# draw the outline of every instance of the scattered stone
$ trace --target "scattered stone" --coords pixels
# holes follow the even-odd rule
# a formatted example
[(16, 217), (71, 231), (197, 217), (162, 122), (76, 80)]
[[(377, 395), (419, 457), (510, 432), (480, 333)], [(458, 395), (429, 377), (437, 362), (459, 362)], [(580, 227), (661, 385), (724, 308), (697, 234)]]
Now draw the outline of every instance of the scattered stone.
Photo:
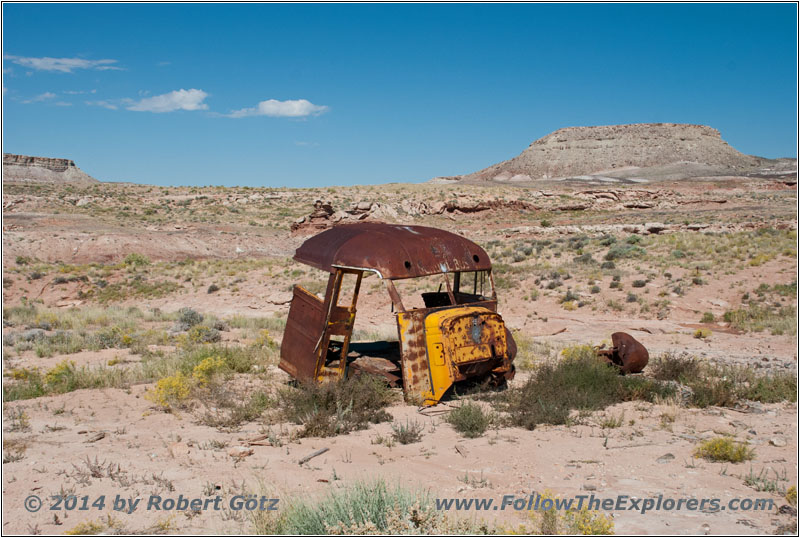
[(242, 446), (231, 447), (228, 452), (229, 456), (235, 459), (242, 459), (254, 453), (254, 449)]
[(786, 439), (781, 437), (774, 437), (769, 439), (769, 444), (776, 447), (784, 447), (788, 444), (787, 443)]
[(106, 433), (101, 431), (89, 437), (85, 442), (87, 443), (91, 443), (96, 442), (106, 437)]
[(664, 464), (669, 462), (675, 459), (675, 456), (671, 453), (667, 453), (656, 459), (656, 463)]

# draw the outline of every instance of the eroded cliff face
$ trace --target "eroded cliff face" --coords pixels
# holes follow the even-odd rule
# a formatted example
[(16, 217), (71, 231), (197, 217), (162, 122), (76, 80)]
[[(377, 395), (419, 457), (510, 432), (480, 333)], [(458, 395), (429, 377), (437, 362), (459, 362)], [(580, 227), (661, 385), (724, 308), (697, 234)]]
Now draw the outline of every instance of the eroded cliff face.
[(57, 183), (81, 183), (98, 182), (98, 180), (85, 173), (77, 167), (73, 161), (68, 159), (41, 157), (3, 153), (3, 182)]
[(465, 179), (508, 181), (524, 181), (604, 174), (615, 177), (621, 172), (632, 172), (632, 168), (662, 167), (683, 164), (711, 175), (729, 174), (753, 171), (767, 160), (740, 153), (726, 143), (716, 129), (701, 125), (662, 123), (563, 128), (535, 141), (517, 157), (460, 178)]

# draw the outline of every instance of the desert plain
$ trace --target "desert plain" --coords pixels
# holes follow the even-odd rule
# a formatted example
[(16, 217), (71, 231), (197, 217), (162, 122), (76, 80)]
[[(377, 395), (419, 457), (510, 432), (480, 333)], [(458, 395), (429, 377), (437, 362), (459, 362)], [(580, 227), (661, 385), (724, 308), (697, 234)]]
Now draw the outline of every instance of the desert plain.
[[(380, 480), (431, 501), (437, 498), (493, 498), (537, 492), (561, 498), (579, 495), (773, 500), (770, 510), (635, 511), (600, 510), (585, 514), (582, 530), (664, 534), (796, 534), (797, 436), (797, 194), (794, 174), (754, 174), (632, 181), (595, 177), (517, 182), (440, 180), (426, 183), (318, 188), (164, 187), (125, 183), (4, 182), (3, 190), (3, 533), (250, 533), (292, 529), (276, 521), (297, 502), (315, 504)], [(308, 237), (330, 227), (364, 220), (431, 226), (458, 233), (480, 244), (492, 258), (500, 312), (518, 342), (517, 375), (501, 393), (477, 388), (426, 410), (404, 402), (400, 389), (385, 390), (376, 416), (351, 425), (346, 401), (333, 416), (297, 413), (301, 391), (276, 364), (293, 284), (323, 294), (327, 275), (291, 260), (295, 249)], [(650, 350), (650, 365), (636, 377), (660, 388), (612, 396), (552, 421), (519, 418), (544, 369), (559, 372), (571, 357), (585, 355), (619, 331), (629, 332)], [(278, 512), (191, 510), (118, 512), (111, 509), (49, 510), (51, 496), (111, 497), (264, 495), (280, 499)], [(421, 531), (465, 529), (469, 532), (576, 532), (575, 521), (528, 511), (471, 511), (449, 511)], [(398, 338), (390, 298), (376, 276), (364, 280), (356, 320), (356, 341)], [(464, 405), (479, 408), (478, 425), (456, 427), (447, 417)], [(709, 457), (701, 448), (716, 439), (737, 448), (740, 457)], [(400, 282), (400, 295), (411, 297), (438, 286), (438, 281)], [(46, 499), (44, 509), (29, 513), (22, 501), (34, 494)], [(299, 460), (324, 447), (329, 450), (301, 464)]]

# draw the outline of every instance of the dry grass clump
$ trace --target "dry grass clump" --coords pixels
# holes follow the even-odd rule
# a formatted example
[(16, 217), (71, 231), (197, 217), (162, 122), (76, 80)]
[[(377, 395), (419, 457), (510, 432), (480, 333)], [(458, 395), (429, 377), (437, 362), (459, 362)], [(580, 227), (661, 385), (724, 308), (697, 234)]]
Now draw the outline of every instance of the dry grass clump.
[(303, 383), (296, 387), (287, 387), (279, 392), (277, 404), (284, 418), (296, 424), (305, 426), (299, 434), (303, 437), (328, 437), (366, 428), (371, 423), (377, 423), (391, 420), (391, 416), (384, 410), (395, 397), (382, 379), (368, 375), (361, 375), (355, 377), (322, 383)]

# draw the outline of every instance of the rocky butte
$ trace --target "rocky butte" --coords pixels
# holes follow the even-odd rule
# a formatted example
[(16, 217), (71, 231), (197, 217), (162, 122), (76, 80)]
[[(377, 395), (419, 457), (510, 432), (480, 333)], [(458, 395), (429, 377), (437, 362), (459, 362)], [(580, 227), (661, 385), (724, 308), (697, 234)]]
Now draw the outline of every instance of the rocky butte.
[(40, 157), (3, 153), (3, 182), (43, 183), (97, 183), (98, 180), (90, 176), (78, 168), (73, 161), (68, 159)]
[(668, 180), (707, 176), (742, 176), (759, 171), (771, 166), (796, 167), (796, 159), (771, 160), (741, 153), (727, 144), (716, 129), (702, 125), (665, 123), (562, 128), (535, 141), (518, 156), (470, 174), (449, 178), (465, 181), (485, 181), (518, 182), (566, 178), (619, 180)]

